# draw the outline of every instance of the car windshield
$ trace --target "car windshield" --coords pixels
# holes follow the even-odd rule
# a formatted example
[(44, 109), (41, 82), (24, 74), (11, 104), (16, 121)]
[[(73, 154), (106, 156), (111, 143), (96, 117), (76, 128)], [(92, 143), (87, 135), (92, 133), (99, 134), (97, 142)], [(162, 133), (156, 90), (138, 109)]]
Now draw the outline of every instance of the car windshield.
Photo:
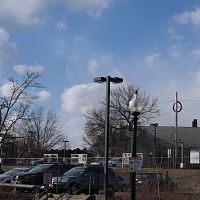
[(11, 175), (11, 176), (16, 174), (19, 170), (13, 169), (11, 170), (10, 170), (4, 173), (4, 175)]
[(32, 173), (44, 172), (49, 169), (52, 165), (50, 164), (40, 164), (30, 169), (29, 172)]
[(73, 168), (63, 174), (66, 176), (78, 176), (83, 173), (86, 168), (84, 167), (76, 167), (74, 168)]

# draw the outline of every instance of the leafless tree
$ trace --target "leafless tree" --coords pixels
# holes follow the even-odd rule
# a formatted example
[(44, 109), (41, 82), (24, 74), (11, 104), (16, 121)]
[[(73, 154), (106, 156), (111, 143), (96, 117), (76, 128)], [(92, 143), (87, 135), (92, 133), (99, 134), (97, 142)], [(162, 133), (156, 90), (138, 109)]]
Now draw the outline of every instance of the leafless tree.
[(38, 157), (42, 156), (45, 152), (59, 145), (63, 145), (63, 140), (67, 138), (64, 136), (62, 127), (56, 115), (53, 111), (48, 111), (46, 114), (44, 107), (39, 107), (35, 108), (31, 113), (27, 119), (23, 120), (18, 131), (20, 135), (24, 137), (27, 148), (25, 149), (29, 149), (29, 155), (26, 155), (31, 157), (35, 156)]
[[(125, 139), (126, 135), (124, 129), (131, 125), (133, 121), (133, 117), (130, 112), (128, 108), (129, 103), (133, 96), (136, 90), (138, 90), (139, 99), (140, 99), (144, 107), (142, 111), (139, 119), (139, 123), (143, 125), (150, 123), (154, 119), (158, 116), (160, 112), (157, 106), (158, 98), (152, 97), (143, 92), (131, 85), (126, 86), (121, 86), (112, 90), (110, 100), (110, 129), (111, 129), (110, 133), (111, 143), (115, 144), (115, 146), (121, 141)], [(99, 108), (95, 108), (88, 110), (85, 116), (86, 120), (84, 133), (83, 137), (83, 141), (86, 147), (95, 152), (102, 154), (104, 149), (105, 115), (106, 100), (104, 99), (100, 104)]]
[(42, 86), (38, 81), (38, 79), (43, 75), (40, 73), (26, 73), (26, 75), (24, 76), (22, 81), (19, 81), (12, 78), (10, 78), (8, 83), (9, 89), (6, 94), (1, 94), (0, 99), (0, 126), (1, 140), (1, 144), (3, 144), (5, 139), (8, 134), (12, 134), (12, 128), (13, 130), (15, 124), (26, 115), (30, 107), (33, 102), (37, 97), (33, 92), (32, 89), (35, 88), (41, 88)]

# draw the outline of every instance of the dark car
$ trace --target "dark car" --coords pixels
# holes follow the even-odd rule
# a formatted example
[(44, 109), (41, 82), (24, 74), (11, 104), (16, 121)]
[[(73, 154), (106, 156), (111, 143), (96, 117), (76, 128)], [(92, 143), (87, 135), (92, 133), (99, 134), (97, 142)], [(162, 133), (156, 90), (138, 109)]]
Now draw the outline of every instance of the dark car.
[[(82, 193), (89, 194), (98, 194), (103, 190), (104, 180), (104, 167), (102, 166), (97, 166), (93, 165), (95, 166), (80, 167), (76, 167), (70, 170), (65, 173), (59, 178), (54, 177), (52, 181), (53, 183), (53, 188), (60, 192), (64, 192), (72, 194), (77, 194)], [(112, 169), (113, 168), (109, 168), (108, 171), (108, 193), (112, 194), (119, 189), (119, 181), (117, 176)]]
[(20, 172), (28, 172), (26, 171), (30, 170), (30, 168), (24, 167), (19, 167), (21, 168), (17, 167), (19, 168), (14, 168), (5, 172), (1, 174), (0, 175), (0, 182), (5, 183), (11, 183), (12, 180), (15, 175)]
[(18, 184), (22, 184), (37, 185), (42, 185), (43, 183), (43, 175), (45, 172), (52, 173), (52, 176), (59, 176), (63, 174), (67, 171), (75, 166), (76, 165), (68, 165), (56, 163), (50, 163), (48, 164), (41, 164), (37, 165), (29, 170), (28, 172), (20, 173), (17, 174), (15, 178), (15, 182)]

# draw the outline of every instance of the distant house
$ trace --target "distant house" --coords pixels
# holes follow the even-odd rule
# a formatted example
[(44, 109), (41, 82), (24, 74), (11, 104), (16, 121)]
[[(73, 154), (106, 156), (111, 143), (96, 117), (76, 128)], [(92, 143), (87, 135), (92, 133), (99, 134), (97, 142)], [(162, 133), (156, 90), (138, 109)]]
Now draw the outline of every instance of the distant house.
[[(144, 166), (149, 167), (157, 165), (164, 167), (174, 167), (174, 153), (175, 145), (174, 141), (175, 137), (175, 132), (176, 130), (174, 126), (160, 126), (156, 127), (156, 132), (155, 127), (151, 126), (144, 126), (138, 127), (137, 144), (137, 153), (143, 153), (144, 161)], [(181, 164), (183, 161), (183, 167), (200, 167), (199, 161), (200, 161), (199, 155), (200, 149), (200, 127), (177, 127), (177, 157), (176, 161), (177, 167), (182, 167)], [(123, 140), (118, 145), (117, 150), (118, 156), (122, 153), (130, 153), (131, 149), (131, 133), (127, 127), (126, 132)]]

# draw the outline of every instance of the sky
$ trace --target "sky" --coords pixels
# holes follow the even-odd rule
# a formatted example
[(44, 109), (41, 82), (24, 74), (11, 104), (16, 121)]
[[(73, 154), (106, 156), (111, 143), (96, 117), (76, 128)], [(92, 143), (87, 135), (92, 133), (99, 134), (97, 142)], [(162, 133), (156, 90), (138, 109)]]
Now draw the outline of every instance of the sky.
[(27, 71), (36, 71), (44, 73), (41, 81), (46, 87), (37, 92), (40, 97), (40, 104), (44, 105), (46, 109), (55, 111), (63, 125), (65, 135), (71, 143), (72, 148), (82, 148), (82, 135), (84, 130), (85, 114), (87, 110), (98, 105), (99, 101), (105, 97), (105, 84), (97, 84), (93, 82), (93, 78), (99, 76), (117, 76), (124, 79), (124, 84), (133, 84), (153, 97), (158, 97), (161, 114), (155, 121), (161, 126), (175, 126), (175, 113), (172, 108), (175, 101), (175, 94), (178, 93), (178, 100), (183, 104), (183, 109), (178, 115), (178, 126), (191, 126), (193, 118), (200, 121), (200, 36), (200, 0), (150, 0), (30, 0), (0, 0), (0, 88), (1, 96), (5, 92), (9, 77), (20, 78)]

